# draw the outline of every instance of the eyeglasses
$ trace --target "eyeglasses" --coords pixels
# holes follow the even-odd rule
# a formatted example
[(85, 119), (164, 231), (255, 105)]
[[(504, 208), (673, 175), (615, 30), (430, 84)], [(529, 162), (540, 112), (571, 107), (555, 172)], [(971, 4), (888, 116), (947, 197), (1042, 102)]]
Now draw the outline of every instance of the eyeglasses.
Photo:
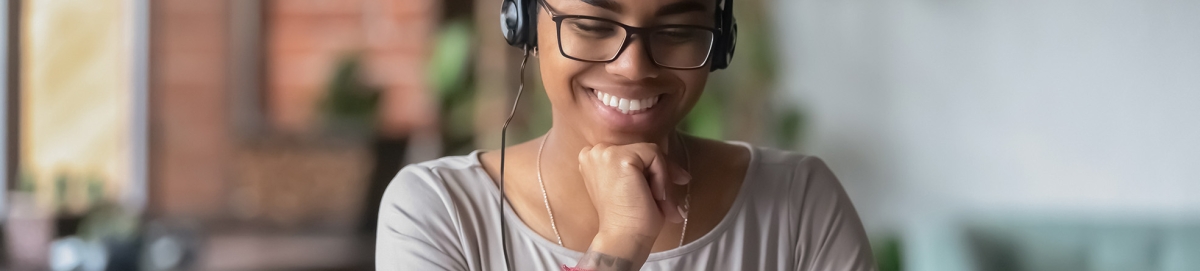
[(615, 60), (632, 42), (631, 37), (635, 35), (642, 39), (647, 54), (655, 64), (665, 68), (676, 69), (697, 69), (707, 64), (716, 33), (714, 28), (692, 25), (661, 25), (649, 27), (633, 27), (612, 20), (596, 17), (576, 15), (560, 15), (543, 1), (542, 5), (549, 11), (556, 26), (560, 52), (568, 58), (579, 61), (609, 63)]

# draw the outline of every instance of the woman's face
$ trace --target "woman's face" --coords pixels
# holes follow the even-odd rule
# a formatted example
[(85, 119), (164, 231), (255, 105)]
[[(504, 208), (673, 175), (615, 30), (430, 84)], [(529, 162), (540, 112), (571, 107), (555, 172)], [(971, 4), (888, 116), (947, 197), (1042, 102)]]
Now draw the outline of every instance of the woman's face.
[[(604, 63), (579, 61), (565, 57), (559, 45), (560, 36), (549, 10), (553, 10), (558, 15), (582, 15), (604, 18), (634, 27), (647, 27), (670, 24), (679, 24), (712, 27), (715, 1), (709, 0), (545, 0), (551, 8), (539, 8), (537, 23), (540, 68), (543, 82), (550, 100), (556, 127), (572, 129), (590, 143), (626, 144), (638, 142), (655, 142), (667, 136), (691, 109), (701, 95), (709, 73), (708, 64), (696, 69), (673, 69), (661, 67), (652, 60), (646, 48), (646, 38), (634, 34), (625, 48), (612, 62)], [(561, 26), (565, 45), (569, 47), (572, 41), (565, 35), (594, 35), (596, 26), (578, 22), (564, 21)], [(620, 47), (620, 41), (611, 46), (604, 45), (596, 39), (575, 44), (588, 44), (596, 48)], [(590, 52), (601, 51), (606, 49), (590, 49), (567, 53), (575, 57)], [(667, 55), (669, 51), (677, 54), (687, 50), (662, 50), (654, 55)], [(667, 33), (668, 38), (681, 36)], [(655, 40), (655, 46), (659, 46), (661, 40)], [(620, 36), (620, 29), (612, 36)]]

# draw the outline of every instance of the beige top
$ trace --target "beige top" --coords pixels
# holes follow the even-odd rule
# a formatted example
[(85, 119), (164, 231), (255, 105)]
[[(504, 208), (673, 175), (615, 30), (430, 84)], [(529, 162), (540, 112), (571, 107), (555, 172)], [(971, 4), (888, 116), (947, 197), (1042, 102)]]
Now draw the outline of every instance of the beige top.
[[(870, 248), (858, 215), (836, 177), (819, 158), (774, 149), (754, 147), (744, 142), (728, 142), (750, 148), (751, 161), (739, 194), (725, 217), (710, 232), (678, 248), (650, 254), (641, 270), (876, 270)], [(499, 190), (479, 162), (479, 150), (468, 155), (448, 157), (408, 166), (401, 170), (386, 190), (380, 212), (376, 252), (376, 270), (506, 270), (501, 243), (498, 206)], [(534, 232), (505, 203), (503, 213), (506, 218), (510, 258), (516, 270), (559, 270), (559, 264), (573, 265), (583, 253), (562, 247)]]

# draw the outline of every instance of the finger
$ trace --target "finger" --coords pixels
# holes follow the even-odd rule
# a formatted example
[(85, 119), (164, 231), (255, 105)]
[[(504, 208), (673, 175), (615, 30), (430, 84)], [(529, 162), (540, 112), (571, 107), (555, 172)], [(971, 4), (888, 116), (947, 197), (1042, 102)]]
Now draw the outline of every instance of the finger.
[(672, 223), (682, 223), (683, 220), (680, 211), (680, 205), (676, 204), (674, 200), (657, 200), (656, 202), (659, 209), (665, 220)]
[(589, 155), (593, 147), (594, 146), (585, 146), (579, 151), (577, 159), (578, 161), (577, 166), (578, 164), (578, 169), (581, 173), (585, 173), (582, 171), (584, 170), (583, 165), (589, 162), (590, 155)]
[(677, 163), (673, 162), (668, 162), (669, 179), (671, 183), (662, 183), (667, 194), (666, 200), (670, 202), (674, 206), (679, 207), (667, 210), (664, 214), (668, 219), (676, 216), (681, 220), (686, 217), (686, 207), (684, 200), (687, 194), (687, 189), (692, 177), (684, 168)]
[(671, 201), (675, 204), (676, 208), (672, 214), (677, 215), (679, 220), (682, 221), (687, 218), (688, 214), (688, 209), (689, 207), (687, 202), (688, 186), (686, 185), (672, 185)]
[(692, 177), (690, 173), (682, 167), (675, 163), (671, 163), (672, 166), (670, 167), (671, 173), (671, 182), (677, 185), (685, 185), (691, 182)]
[(669, 181), (672, 176), (667, 172), (670, 172), (668, 163), (665, 163), (663, 159), (655, 159), (647, 168), (645, 172), (647, 176), (647, 180), (656, 200), (668, 200), (669, 186)]
[(685, 202), (688, 186), (687, 184), (691, 182), (691, 175), (682, 167), (676, 163), (670, 163), (669, 169), (671, 172), (671, 185), (666, 185), (668, 194), (668, 201), (672, 207), (664, 213), (666, 220), (682, 222), (687, 217), (687, 206)]
[(691, 177), (681, 166), (667, 159), (654, 144), (643, 144), (645, 145), (629, 146), (631, 150), (643, 159), (650, 159), (650, 164), (646, 168), (648, 181), (658, 207), (665, 220), (674, 223), (682, 223), (686, 214), (686, 208), (681, 204), (686, 193), (686, 186), (672, 184), (685, 184), (689, 182)]
[[(677, 208), (673, 210), (672, 214), (677, 216), (680, 221), (684, 220), (687, 216), (688, 207), (686, 201), (689, 186), (685, 184), (686, 185), (670, 185), (671, 190), (669, 194), (670, 200)], [(682, 174), (686, 174), (686, 172), (681, 170)], [(685, 177), (682, 179), (690, 179), (690, 177)]]
[(686, 215), (682, 202), (685, 192), (684, 186), (672, 185), (667, 185), (666, 189), (667, 191), (667, 198), (664, 200), (657, 201), (658, 206), (665, 220), (674, 223), (682, 223), (685, 216)]
[(671, 163), (658, 150), (654, 144), (642, 143), (637, 144), (632, 144), (628, 146), (633, 153), (646, 163), (643, 174), (644, 174), (655, 200), (668, 200), (669, 184), (672, 177), (671, 170)]

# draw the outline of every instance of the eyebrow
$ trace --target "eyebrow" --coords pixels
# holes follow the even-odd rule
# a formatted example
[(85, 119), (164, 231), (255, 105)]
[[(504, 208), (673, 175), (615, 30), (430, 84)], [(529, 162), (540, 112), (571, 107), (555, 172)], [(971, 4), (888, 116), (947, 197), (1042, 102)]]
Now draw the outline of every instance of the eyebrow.
[(622, 13), (623, 7), (619, 4), (614, 1), (610, 0), (580, 0), (583, 2), (590, 5), (608, 10), (617, 13)]
[[(655, 16), (663, 16), (679, 14), (690, 12), (703, 12), (707, 8), (702, 4), (693, 0), (688, 0), (669, 4), (660, 8), (655, 14)], [(587, 4), (604, 9), (617, 13), (622, 13), (623, 7), (618, 3), (612, 0), (579, 0)]]
[(655, 16), (662, 16), (680, 14), (690, 12), (701, 12), (705, 11), (706, 7), (702, 4), (698, 2), (694, 1), (680, 1), (682, 2), (677, 2), (661, 7), (655, 14)]

